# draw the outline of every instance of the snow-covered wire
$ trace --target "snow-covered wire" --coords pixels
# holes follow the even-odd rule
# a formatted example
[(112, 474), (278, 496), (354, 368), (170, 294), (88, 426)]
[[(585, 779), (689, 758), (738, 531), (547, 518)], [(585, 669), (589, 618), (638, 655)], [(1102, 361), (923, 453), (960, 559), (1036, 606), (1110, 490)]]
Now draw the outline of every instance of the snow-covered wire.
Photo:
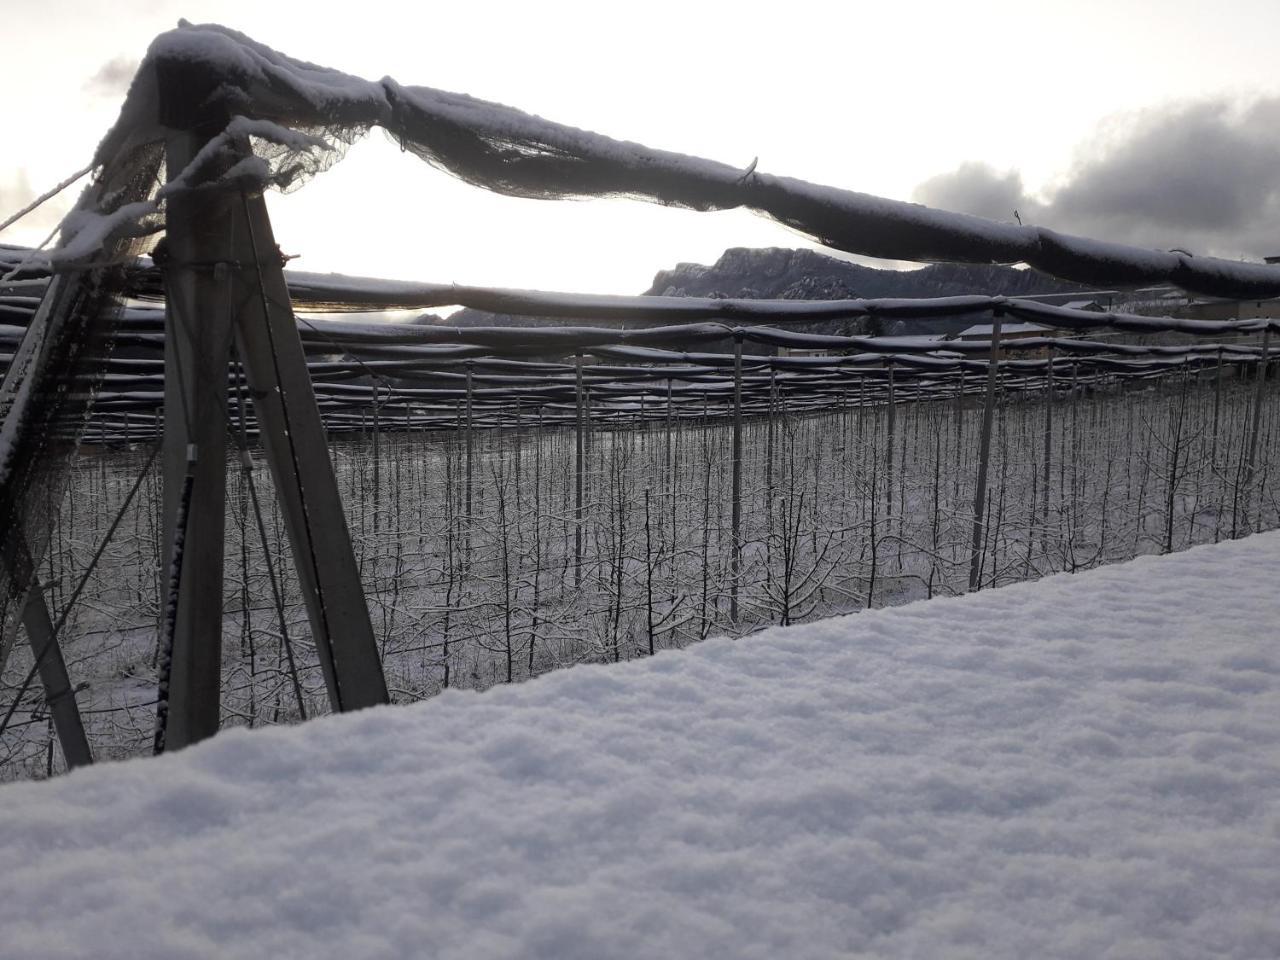
[(94, 169), (95, 164), (91, 163), (68, 177), (49, 190), (32, 200), (29, 204), (0, 223), (0, 233), (35, 210)]

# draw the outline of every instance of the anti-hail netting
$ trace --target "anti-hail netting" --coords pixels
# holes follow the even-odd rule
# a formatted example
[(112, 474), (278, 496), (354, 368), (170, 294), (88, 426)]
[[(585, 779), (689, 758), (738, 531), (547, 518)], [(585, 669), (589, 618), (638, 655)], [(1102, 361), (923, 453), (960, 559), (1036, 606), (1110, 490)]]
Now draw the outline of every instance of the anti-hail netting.
[[(443, 411), (413, 410), (411, 426), (387, 406), (359, 411), (331, 443), (332, 458), (392, 699), (399, 704), (431, 696), (444, 687), (481, 688), (579, 663), (632, 659), (716, 636), (966, 591), (981, 402), (975, 395), (914, 403), (912, 387), (895, 378), (892, 414), (885, 379), (820, 403), (765, 395), (744, 420), (739, 620), (732, 621), (732, 426), (713, 402), (676, 403), (670, 422), (664, 399), (650, 402), (647, 419), (605, 415), (602, 398), (591, 398), (580, 461), (572, 407), (480, 407), (450, 400)], [(1051, 398), (1043, 385), (1001, 399), (991, 451), (988, 524), (981, 549), (983, 588), (1222, 539), (1276, 526), (1280, 513), (1273, 468), (1280, 463), (1280, 396), (1266, 396), (1255, 485), (1246, 480), (1247, 437), (1254, 397), (1252, 381), (1215, 366), (1145, 381), (1097, 382), (1064, 369)], [(67, 625), (65, 648), (75, 681), (91, 683), (79, 698), (96, 757), (109, 758), (149, 753), (154, 722), (156, 618), (165, 593), (159, 580), (161, 482), (151, 471)], [(235, 457), (227, 463), (228, 511), (221, 700), (225, 727), (293, 722), (300, 716), (269, 579), (277, 576), (308, 717), (330, 709), (279, 510), (256, 448), (252, 458), (265, 516), (270, 562), (258, 532), (245, 473)], [(59, 611), (142, 468), (152, 436), (150, 422), (133, 446), (94, 443), (74, 462), (54, 544), (42, 568), (51, 607)], [(0, 741), (0, 778), (43, 774), (49, 739), (44, 721), (12, 729)]]
[[(389, 78), (373, 82), (293, 59), (219, 25), (185, 25), (155, 39), (131, 88), (118, 123), (99, 146), (95, 160), (104, 165), (140, 144), (161, 142), (167, 127), (212, 129), (210, 153), (196, 162), (182, 185), (196, 186), (210, 169), (221, 177), (291, 188), (336, 160), (345, 146), (375, 126), (385, 129), (404, 149), (470, 183), (505, 194), (534, 198), (629, 197), (700, 210), (746, 208), (765, 214), (838, 250), (890, 259), (1027, 264), (1051, 274), (1095, 286), (1171, 283), (1199, 293), (1255, 299), (1280, 295), (1280, 268), (1100, 242), (1030, 226), (999, 223), (779, 176), (643, 146), (553, 123), (505, 106), (424, 87), (406, 87)], [(237, 151), (246, 137), (256, 145), (258, 158), (237, 157), (230, 170), (208, 160), (219, 151)], [(84, 255), (86, 245), (69, 238), (63, 258)]]
[[(298, 329), (323, 417), (331, 432), (352, 428), (377, 407), (383, 425), (452, 428), (456, 406), (466, 398), (476, 415), (498, 423), (520, 405), (555, 418), (575, 417), (584, 392), (597, 421), (627, 422), (653, 417), (670, 406), (675, 416), (703, 415), (707, 408), (725, 412), (734, 395), (734, 342), (743, 344), (738, 381), (743, 411), (750, 414), (776, 394), (795, 404), (820, 406), (856, 395), (880, 402), (887, 379), (895, 376), (900, 398), (929, 399), (982, 389), (991, 350), (990, 333), (969, 339), (798, 332), (793, 326), (892, 318), (979, 319), (997, 313), (1026, 322), (1008, 327), (998, 363), (1000, 388), (1007, 394), (1041, 390), (1049, 382), (1149, 379), (1182, 371), (1257, 365), (1269, 320), (1206, 321), (1060, 308), (1030, 300), (972, 296), (929, 300), (751, 301), (687, 298), (601, 297), (509, 291), (286, 274), (295, 306), (334, 309), (344, 301), (359, 300), (359, 308), (450, 300), (531, 315), (591, 316), (649, 326), (448, 326), (427, 313), (420, 323), (335, 319), (333, 314), (300, 315)], [(157, 430), (164, 385), (164, 316), (162, 308), (137, 300), (120, 314), (115, 353), (106, 369), (93, 409), (93, 440), (135, 440)], [(0, 330), (0, 342), (16, 345), (37, 311), (31, 298), (11, 298), (0, 307), (11, 326)], [(127, 290), (132, 297), (153, 300), (163, 296), (155, 267), (127, 270)], [(771, 322), (746, 326), (717, 321), (749, 317)], [(663, 323), (668, 318), (701, 319), (691, 323)], [(1054, 325), (1075, 336), (1055, 336)], [(251, 408), (246, 425), (255, 430)]]
[[(0, 390), (0, 565), (0, 658), (12, 642), (33, 569), (37, 569), (66, 486), (66, 473), (109, 362), (116, 325), (125, 305), (128, 269), (147, 246), (146, 234), (158, 226), (152, 217), (142, 216), (101, 244), (94, 263), (83, 263), (42, 284), (23, 251), (10, 251), (11, 259), (0, 260), (0, 298), (8, 307), (5, 321), (12, 323), (12, 314), (28, 306), (34, 313), (23, 334), (10, 340), (8, 367)], [(94, 182), (84, 191), (76, 210), (110, 216), (131, 206), (146, 206), (157, 191), (161, 152), (153, 146), (141, 146), (103, 166)], [(38, 301), (28, 295), (34, 290), (41, 292)]]
[[(616, 658), (726, 630), (815, 616), (913, 595), (964, 589), (976, 411), (992, 352), (989, 336), (966, 340), (857, 336), (869, 320), (960, 318), (1035, 326), (1002, 342), (995, 383), (1011, 405), (1000, 421), (979, 583), (997, 583), (1261, 529), (1280, 521), (1266, 474), (1278, 441), (1272, 401), (1246, 379), (1264, 373), (1274, 320), (1215, 322), (1067, 309), (1029, 299), (977, 296), (925, 300), (763, 301), (584, 296), (291, 274), (288, 281), (321, 413), (330, 432), (348, 435), (334, 455), (396, 698), (523, 676), (584, 659)], [(1280, 295), (1280, 268), (1121, 246), (939, 211), (612, 140), (462, 95), (359, 78), (295, 60), (222, 27), (185, 25), (156, 39), (96, 159), (97, 175), (48, 253), (0, 249), (0, 344), (10, 361), (0, 393), (0, 672), (33, 571), (46, 578), (56, 613), (90, 546), (63, 537), (46, 553), (60, 509), (119, 501), (136, 474), (135, 454), (108, 450), (158, 435), (164, 382), (163, 272), (140, 258), (163, 223), (166, 198), (187, 190), (296, 188), (340, 158), (345, 146), (379, 126), (406, 150), (473, 185), (530, 198), (627, 197), (700, 210), (751, 208), (839, 250), (892, 259), (1025, 264), (1094, 287), (1168, 283), (1202, 294), (1257, 300)], [(251, 557), (243, 472), (232, 500), (239, 512), (239, 558), (228, 552), (228, 581), (242, 584), (240, 612), (231, 616), (248, 669), (229, 667), (226, 722), (291, 716), (281, 701), (282, 628), (259, 605), (265, 560)], [(90, 583), (86, 599), (129, 624), (119, 642), (131, 647), (160, 606), (154, 476), (125, 520), (133, 535), (112, 548), (123, 580)], [(410, 325), (335, 319), (320, 314), (449, 306), (543, 320), (552, 326), (452, 327), (426, 315)], [(746, 420), (744, 532), (725, 534), (727, 418), (737, 409)], [(175, 130), (197, 131), (207, 144), (163, 184), (164, 140)], [(315, 664), (304, 649), (302, 669), (310, 713), (322, 705)], [(94, 465), (73, 464), (71, 455), (86, 432), (102, 456)], [(275, 564), (285, 553), (273, 504), (267, 503)], [(278, 661), (260, 677), (254, 636)], [(723, 608), (730, 588), (744, 612), (730, 623)], [(1052, 418), (1062, 399), (1070, 400), (1070, 430)], [(302, 609), (281, 565), (290, 617)], [(257, 431), (251, 406), (241, 413), (245, 437)], [(651, 487), (642, 517), (635, 494)]]

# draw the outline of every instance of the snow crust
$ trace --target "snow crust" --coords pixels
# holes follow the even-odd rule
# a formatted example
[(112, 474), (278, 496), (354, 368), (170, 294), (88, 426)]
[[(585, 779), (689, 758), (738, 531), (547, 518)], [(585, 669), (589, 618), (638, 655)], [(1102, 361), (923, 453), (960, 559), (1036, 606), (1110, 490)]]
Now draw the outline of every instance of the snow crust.
[(616, 667), (580, 667), (481, 695), (452, 692), (413, 707), (380, 708), (274, 731), (230, 731), (203, 745), (167, 757), (85, 769), (55, 781), (0, 788), (0, 917), (5, 956), (173, 958), (648, 958), (689, 957), (1258, 958), (1280, 954), (1280, 655), (1275, 638), (1280, 533), (1081, 574), (709, 643)]

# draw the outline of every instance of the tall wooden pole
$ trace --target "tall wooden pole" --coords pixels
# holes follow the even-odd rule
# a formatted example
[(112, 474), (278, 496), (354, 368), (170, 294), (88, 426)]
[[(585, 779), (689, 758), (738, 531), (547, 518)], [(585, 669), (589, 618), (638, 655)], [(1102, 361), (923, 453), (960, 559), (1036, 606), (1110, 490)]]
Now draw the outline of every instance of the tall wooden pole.
[[(171, 583), (166, 642), (171, 655), (163, 658), (156, 750), (178, 748), (213, 735), (218, 730), (220, 705), (228, 360), (233, 332), (257, 415), (260, 438), (276, 485), (315, 645), (333, 709), (339, 712), (389, 701), (321, 420), (263, 196), (217, 188), (172, 194), (166, 201), (167, 256), (163, 258), (167, 286), (164, 479), (165, 565)], [(180, 130), (170, 134), (166, 148), (171, 181), (208, 140), (207, 132)]]
[[(234, 311), (231, 264), (236, 260), (235, 229), (243, 230), (235, 193), (224, 189), (176, 193), (166, 200), (167, 259), (163, 263), (166, 281), (164, 442), (163, 461), (163, 567), (171, 591), (164, 644), (156, 750), (179, 748), (214, 735), (219, 727), (223, 620), (223, 568), (225, 533), (225, 502), (227, 374)], [(170, 134), (166, 146), (169, 179), (177, 177), (208, 139), (198, 132), (183, 131)]]

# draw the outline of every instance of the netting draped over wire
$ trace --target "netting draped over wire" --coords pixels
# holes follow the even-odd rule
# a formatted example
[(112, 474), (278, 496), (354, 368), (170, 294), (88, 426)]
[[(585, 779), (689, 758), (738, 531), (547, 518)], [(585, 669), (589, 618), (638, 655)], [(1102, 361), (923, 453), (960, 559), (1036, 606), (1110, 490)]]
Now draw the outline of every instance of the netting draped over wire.
[[(997, 367), (1003, 391), (1042, 390), (1047, 377), (1139, 379), (1219, 365), (1257, 364), (1263, 352), (1257, 342), (1205, 342), (1207, 338), (1262, 334), (1278, 325), (1270, 320), (1210, 321), (1064, 308), (1025, 299), (993, 296), (825, 301), (599, 296), (468, 287), (286, 272), (291, 301), (298, 310), (323, 312), (300, 318), (298, 328), (325, 422), (331, 431), (352, 427), (366, 408), (377, 407), (383, 426), (450, 427), (451, 406), (470, 396), (475, 409), (510, 418), (512, 404), (576, 411), (578, 385), (592, 393), (591, 419), (621, 421), (722, 408), (732, 397), (734, 357), (724, 349), (735, 341), (742, 344), (742, 399), (748, 412), (776, 392), (794, 403), (845, 402), (852, 393), (878, 403), (892, 369), (900, 398), (924, 399), (980, 387), (991, 356), (991, 340), (811, 333), (790, 329), (798, 324), (854, 319), (978, 318), (996, 313), (1034, 323), (1042, 333), (1004, 341)], [(95, 440), (135, 439), (157, 427), (164, 383), (164, 314), (160, 307), (138, 303), (124, 310), (115, 343), (130, 355), (113, 357), (95, 403)], [(455, 304), (554, 321), (554, 326), (452, 326), (427, 313), (416, 323), (339, 319), (341, 312)], [(34, 316), (37, 297), (0, 297), (0, 347), (17, 343)], [(137, 300), (163, 299), (155, 267), (139, 266), (126, 270), (126, 292)], [(1122, 343), (1106, 337), (1116, 333), (1193, 335), (1199, 340), (1181, 343)], [(577, 354), (590, 360), (580, 372), (568, 361)], [(602, 325), (562, 325), (575, 317)], [(796, 350), (812, 355), (775, 355), (774, 350)], [(1055, 327), (1075, 335), (1049, 336)], [(647, 324), (619, 328), (617, 321)], [(1102, 339), (1086, 335), (1101, 328)]]
[[(1097, 242), (1035, 227), (1000, 223), (829, 187), (617, 140), (544, 120), (509, 107), (391, 80), (370, 81), (288, 57), (225, 27), (185, 24), (155, 39), (128, 93), (118, 121), (96, 150), (94, 180), (63, 224), (57, 248), (27, 254), (0, 279), (1, 307), (22, 324), (0, 394), (0, 643), (9, 637), (64, 486), (67, 461), (93, 409), (154, 408), (160, 399), (154, 353), (162, 346), (159, 318), (124, 304), (157, 283), (137, 261), (162, 226), (166, 199), (179, 192), (230, 187), (295, 189), (339, 159), (345, 146), (380, 126), (405, 150), (473, 185), (525, 198), (626, 197), (697, 210), (751, 209), (841, 251), (899, 260), (1026, 264), (1065, 279), (1100, 286), (1170, 283), (1200, 294), (1252, 299), (1280, 296), (1280, 268)], [(302, 306), (351, 308), (452, 304), (593, 322), (639, 319), (667, 324), (665, 332), (571, 327), (551, 331), (417, 328), (413, 335), (354, 324), (304, 329), (325, 412), (351, 405), (356, 387), (331, 381), (376, 375), (376, 363), (392, 364), (399, 379), (428, 379), (420, 388), (397, 386), (403, 403), (459, 396), (457, 363), (485, 362), (484, 369), (465, 368), (469, 391), (475, 373), (493, 401), (526, 395), (570, 403), (572, 368), (536, 365), (586, 351), (605, 363), (666, 365), (645, 375), (599, 369), (586, 382), (616, 396), (619, 410), (663, 380), (669, 397), (677, 373), (691, 383), (680, 392), (725, 393), (724, 360), (696, 348), (725, 336), (761, 346), (845, 351), (846, 357), (817, 361), (746, 354), (745, 395), (782, 382), (815, 395), (848, 387), (847, 374), (873, 379), (886, 360), (924, 377), (964, 371), (981, 344), (957, 346), (946, 356), (890, 338), (820, 337), (778, 329), (779, 324), (856, 316), (919, 317), (992, 313), (1079, 330), (1104, 324), (1126, 331), (1226, 332), (1177, 321), (1109, 314), (1106, 321), (1033, 302), (977, 297), (932, 301), (839, 301), (811, 305), (577, 297), (425, 284), (393, 285), (300, 276), (293, 290)], [(1079, 342), (1066, 349), (1104, 369), (1140, 374), (1210, 356), (1194, 349), (1117, 358), (1115, 348)], [(204, 143), (185, 167), (160, 180), (166, 141), (176, 131), (194, 131)], [(107, 365), (122, 316), (143, 356)], [(1055, 374), (1054, 360), (1004, 360), (1012, 374)], [(1215, 360), (1253, 360), (1246, 348)], [(30, 292), (42, 293), (38, 308), (19, 302)], [(1232, 332), (1271, 330), (1265, 320)], [(737, 327), (765, 320), (772, 329)], [(375, 404), (397, 399), (389, 390)]]
[[(13, 350), (0, 391), (0, 618), (0, 646), (12, 635), (25, 594), (48, 539), (52, 517), (61, 501), (68, 465), (106, 369), (128, 282), (126, 269), (146, 247), (146, 238), (158, 225), (152, 209), (163, 152), (153, 144), (139, 144), (103, 163), (94, 182), (85, 191), (67, 222), (72, 225), (83, 220), (114, 224), (117, 229), (100, 235), (96, 250), (97, 264), (78, 264), (45, 285), (38, 312)], [(0, 283), (18, 291), (36, 272), (25, 259), (4, 271)]]
[(506, 106), (428, 88), (404, 86), (389, 78), (373, 82), (291, 58), (221, 26), (186, 24), (155, 39), (126, 100), (119, 123), (100, 144), (96, 158), (101, 165), (140, 145), (163, 139), (165, 123), (176, 122), (166, 106), (179, 90), (184, 124), (248, 124), (235, 132), (252, 136), (258, 160), (233, 167), (228, 176), (251, 176), (288, 190), (339, 158), (341, 146), (380, 126), (408, 151), (466, 181), (502, 194), (533, 198), (628, 197), (699, 210), (752, 209), (838, 250), (891, 259), (1027, 264), (1060, 277), (1097, 286), (1168, 282), (1198, 293), (1255, 299), (1280, 295), (1280, 268), (1104, 243), (1035, 227), (1001, 223), (787, 178), (618, 140), (547, 121)]
[[(454, 575), (459, 541), (470, 578), (473, 531), (483, 541), (471, 488), (491, 481), (500, 508), (491, 548), (508, 549), (507, 483), (514, 476), (516, 542), (521, 542), (521, 482), (558, 501), (563, 541), (543, 549), (541, 520), (535, 515), (534, 594), (546, 559), (585, 583), (583, 536), (608, 463), (618, 509), (609, 515), (613, 658), (623, 649), (624, 571), (640, 528), (651, 559), (648, 486), (643, 528), (627, 520), (627, 458), (638, 456), (673, 479), (655, 494), (657, 555), (669, 567), (671, 618), (679, 607), (676, 587), (696, 571), (701, 575), (700, 637), (717, 622), (721, 595), (708, 584), (724, 575), (735, 626), (739, 601), (773, 610), (775, 546), (783, 558), (782, 622), (833, 606), (794, 604), (790, 580), (806, 495), (816, 511), (830, 428), (836, 430), (839, 491), (840, 530), (810, 531), (816, 583), (870, 544), (870, 583), (847, 577), (868, 606), (876, 595), (878, 524), (896, 515), (897, 571), (903, 575), (909, 454), (934, 453), (932, 477), (919, 473), (915, 491), (933, 490), (927, 592), (947, 587), (943, 567), (970, 566), (969, 585), (998, 582), (1006, 469), (1018, 472), (1030, 506), (1019, 554), (1022, 571), (1054, 569), (1050, 461), (1059, 463), (1058, 500), (1074, 509), (1094, 497), (1076, 477), (1081, 445), (1076, 401), (1098, 384), (1177, 390), (1178, 414), (1160, 422), (1173, 436), (1162, 545), (1173, 549), (1186, 470), (1183, 414), (1189, 409), (1218, 496), (1212, 536), (1264, 527), (1277, 507), (1253, 478), (1275, 444), (1262, 400), (1274, 320), (1208, 321), (1064, 308), (1027, 298), (973, 295), (944, 298), (810, 301), (594, 296), (286, 273), (287, 291), (324, 428), (372, 436), (372, 539), (386, 538), (386, 503), (380, 504), (380, 430), (395, 430), (387, 468), (400, 472), (399, 450), (437, 430), (445, 481), (445, 555), (423, 551), (422, 498), (417, 496), (418, 546), (427, 569), (449, 569), (442, 599), (444, 686), (449, 685), (449, 623), (459, 603)], [(203, 191), (295, 190), (341, 158), (345, 148), (377, 127), (426, 162), (471, 184), (507, 195), (541, 199), (624, 197), (701, 211), (749, 208), (840, 251), (898, 260), (1019, 264), (1096, 288), (1171, 284), (1195, 293), (1255, 301), (1280, 296), (1280, 267), (1135, 248), (941, 211), (619, 141), (466, 96), (359, 77), (293, 59), (224, 27), (184, 25), (154, 40), (113, 127), (96, 150), (93, 177), (51, 251), (0, 249), (0, 349), (9, 364), (0, 393), (0, 670), (28, 589), (68, 489), (74, 445), (87, 433), (105, 443), (158, 436), (165, 395), (165, 264), (202, 269), (275, 264), (271, 250), (229, 260), (160, 255), (150, 241), (164, 229), (167, 202)], [(996, 391), (1045, 398), (1042, 462), (1010, 460), (1004, 419), (998, 428), (1001, 471), (992, 535), (981, 524)], [(851, 335), (865, 321), (997, 321), (969, 340)], [(445, 306), (540, 320), (543, 326), (452, 326), (429, 314), (390, 324), (388, 311)], [(757, 485), (764, 530), (742, 535), (740, 478), (755, 457)], [(701, 561), (676, 535), (697, 528), (696, 512), (677, 516), (696, 494), (690, 444), (697, 443), (703, 492)], [(946, 397), (954, 432), (949, 522), (942, 519), (942, 419)], [(1071, 397), (1071, 448), (1051, 457), (1055, 396)], [(716, 419), (732, 417), (732, 520), (724, 527), (721, 455), (731, 442)], [(490, 457), (471, 427), (526, 428), (540, 428), (531, 445), (492, 430)], [(986, 397), (977, 456), (963, 443), (976, 392)], [(795, 486), (798, 437), (813, 450), (812, 491)], [(1103, 444), (1100, 527), (1105, 536), (1113, 457)], [(1078, 516), (1062, 510), (1064, 549), (1073, 570)], [(1126, 443), (1138, 428), (1123, 388), (1100, 400), (1126, 412)], [(241, 625), (253, 648), (244, 531)], [(1116, 334), (1180, 334), (1179, 342), (1156, 344), (1105, 339)], [(257, 412), (240, 405), (236, 424), (241, 442), (258, 428)], [(395, 633), (399, 572), (382, 623), (384, 640)], [(1226, 411), (1247, 409), (1228, 457), (1226, 427)], [(1146, 473), (1135, 501), (1139, 524), (1128, 550), (1142, 546)], [(708, 561), (713, 499), (724, 558)], [(536, 598), (526, 654), (533, 676), (540, 610)], [(740, 451), (744, 429), (765, 443), (765, 459)], [(1232, 368), (1257, 371), (1255, 386), (1230, 388)], [(860, 456), (871, 458), (870, 487), (851, 480)], [(1187, 511), (1189, 544), (1202, 514), (1198, 493)], [(238, 398), (246, 381), (239, 361), (226, 368)], [(779, 500), (775, 467), (791, 470), (787, 497)], [(946, 526), (966, 527), (972, 518), (971, 553)], [(661, 627), (649, 596), (648, 652)], [(1014, 419), (1024, 440), (1033, 426), (1029, 406)], [(1000, 319), (1030, 326), (998, 341)], [(386, 583), (376, 552), (363, 574)], [(366, 492), (364, 473), (348, 468), (352, 491)], [(507, 616), (506, 677), (512, 678), (513, 645)], [(979, 462), (973, 497), (961, 486)], [(563, 622), (580, 622), (572, 597)], [(1214, 344), (1206, 338), (1261, 335)]]

